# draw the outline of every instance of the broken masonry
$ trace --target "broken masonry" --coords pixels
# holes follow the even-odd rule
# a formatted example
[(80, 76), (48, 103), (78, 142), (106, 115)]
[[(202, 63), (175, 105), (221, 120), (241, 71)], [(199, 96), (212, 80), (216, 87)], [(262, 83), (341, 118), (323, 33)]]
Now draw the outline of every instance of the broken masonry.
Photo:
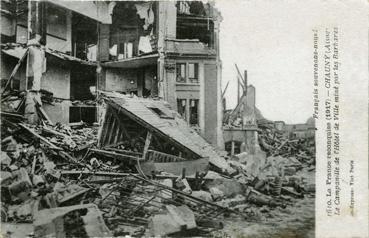
[(269, 146), (266, 153), (272, 155), (263, 160), (247, 153), (243, 153), (229, 157), (220, 154), (190, 127), (186, 123), (176, 112), (170, 109), (164, 101), (133, 97), (116, 93), (100, 92), (100, 101), (105, 109), (102, 126), (81, 123), (66, 125), (49, 123), (45, 118), (39, 116), (40, 124), (29, 124), (23, 116), (15, 112), (2, 112), (1, 128), (2, 132), (1, 173), (2, 222), (10, 227), (14, 224), (33, 224), (24, 235), (34, 234), (40, 237), (47, 236), (63, 237), (68, 236), (86, 237), (117, 236), (127, 235), (136, 236), (160, 236), (208, 234), (223, 228), (220, 217), (239, 217), (251, 221), (260, 215), (259, 209), (279, 207), (283, 209), (297, 199), (314, 194), (314, 186), (306, 181), (301, 171), (314, 170), (314, 157), (306, 150), (301, 141), (288, 141), (278, 144), (270, 134), (276, 132), (266, 125), (260, 125), (262, 137)]

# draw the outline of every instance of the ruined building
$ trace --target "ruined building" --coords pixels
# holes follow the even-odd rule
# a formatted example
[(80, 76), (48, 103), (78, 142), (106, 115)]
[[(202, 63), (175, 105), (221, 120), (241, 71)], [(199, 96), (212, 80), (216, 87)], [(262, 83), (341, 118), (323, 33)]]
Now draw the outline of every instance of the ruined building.
[[(253, 155), (257, 154), (260, 150), (258, 143), (258, 134), (260, 130), (258, 127), (257, 121), (264, 118), (255, 104), (256, 98), (256, 90), (254, 86), (248, 84), (247, 75), (247, 71), (245, 70), (242, 76), (237, 65), (235, 65), (238, 73), (237, 76), (237, 104), (235, 108), (231, 110), (225, 110), (223, 120), (223, 134), (225, 145), (225, 149), (228, 153), (230, 155), (238, 154), (244, 152)], [(242, 94), (239, 92), (242, 87)]]
[[(223, 146), (221, 127), (222, 117), (220, 84), (221, 80), (221, 62), (219, 58), (219, 27), (221, 16), (212, 3), (177, 1), (159, 1), (151, 2), (129, 1), (79, 1), (71, 3), (66, 1), (32, 1), (10, 0), (2, 1), (1, 22), (2, 26), (1, 79), (2, 86), (21, 91), (28, 90), (41, 91), (42, 107), (53, 122), (69, 123), (78, 121), (93, 122), (98, 121), (98, 108), (94, 99), (100, 91), (113, 91), (125, 94), (134, 94), (139, 97), (160, 98), (165, 100), (194, 128), (209, 142), (214, 145)], [(38, 46), (32, 46), (32, 39), (36, 39)], [(38, 78), (40, 78), (39, 87), (34, 88)]]
[(291, 124), (286, 124), (285, 122), (281, 121), (276, 121), (275, 124), (277, 129), (283, 133), (284, 137), (291, 139), (291, 140), (296, 139), (314, 139), (315, 135), (315, 120), (311, 117), (305, 122), (307, 123)]

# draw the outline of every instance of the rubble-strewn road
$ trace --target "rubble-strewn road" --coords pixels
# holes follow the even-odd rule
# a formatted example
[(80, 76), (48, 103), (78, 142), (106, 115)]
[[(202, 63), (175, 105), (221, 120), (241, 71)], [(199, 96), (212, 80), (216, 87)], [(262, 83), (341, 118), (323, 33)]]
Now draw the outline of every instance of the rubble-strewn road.
[[(267, 209), (258, 209), (265, 213), (259, 212), (259, 217), (255, 217), (255, 221), (246, 221), (238, 218), (234, 219), (230, 218), (225, 220), (225, 228), (220, 232), (218, 231), (213, 233), (217, 237), (226, 237), (224, 236), (243, 238), (315, 238), (315, 195), (307, 196), (303, 199), (294, 199), (294, 204), (288, 205), (285, 209), (279, 208), (273, 210)], [(316, 173), (312, 172), (303, 171), (299, 174), (303, 174), (308, 179), (310, 183), (314, 183)]]
[(264, 213), (259, 221), (250, 222), (240, 219), (225, 219), (225, 228), (221, 231), (214, 232), (215, 237), (222, 237), (255, 238), (314, 238), (315, 222), (315, 217), (314, 205), (315, 201), (313, 197), (308, 197), (301, 200), (296, 201), (296, 205), (288, 206), (284, 209), (280, 208)]
[[(138, 140), (131, 139), (137, 127), (131, 127), (132, 132), (121, 143), (119, 134), (115, 136), (105, 131), (105, 137), (109, 141), (116, 137), (115, 143), (103, 146), (98, 143), (103, 128), (114, 128), (113, 124), (105, 123), (105, 127), (89, 126), (83, 123), (69, 125), (51, 124), (45, 121), (37, 125), (27, 124), (19, 114), (5, 114), (1, 124), (1, 202), (2, 236), (9, 237), (111, 237), (128, 235), (134, 237), (170, 236), (231, 237), (314, 237), (315, 158), (313, 145), (303, 140), (289, 140), (285, 138), (278, 138), (273, 128), (265, 129), (263, 136), (263, 146), (266, 151), (261, 150), (259, 146), (255, 146), (255, 153), (244, 152), (230, 156), (221, 155), (205, 142), (207, 150), (192, 146), (200, 154), (207, 154), (210, 158), (198, 157), (194, 159), (192, 150), (177, 147), (184, 153), (176, 152), (174, 145), (179, 146), (178, 141), (169, 147), (171, 137), (162, 132), (161, 134), (154, 130), (140, 134)], [(189, 140), (200, 136), (192, 132), (182, 139), (183, 143), (190, 145)], [(163, 146), (157, 140), (167, 141), (167, 146)], [(125, 115), (120, 115), (115, 122), (119, 122)], [(160, 126), (167, 122), (162, 119)], [(153, 143), (149, 143), (152, 135)]]

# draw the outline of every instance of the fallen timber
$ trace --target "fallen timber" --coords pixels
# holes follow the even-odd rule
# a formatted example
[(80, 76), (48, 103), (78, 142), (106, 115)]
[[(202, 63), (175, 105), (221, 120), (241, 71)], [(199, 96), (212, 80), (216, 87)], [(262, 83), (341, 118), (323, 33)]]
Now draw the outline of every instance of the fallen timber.
[[(146, 123), (136, 124), (123, 113), (117, 109), (118, 120), (124, 124), (126, 132), (122, 131), (108, 139), (109, 143), (99, 143), (99, 131), (102, 127), (92, 127), (79, 122), (78, 126), (50, 125), (46, 122), (41, 125), (30, 125), (20, 121), (24, 118), (18, 117), (10, 123), (1, 124), (3, 129), (1, 158), (2, 172), (2, 200), (5, 205), (2, 218), (5, 223), (34, 224), (29, 232), (42, 236), (44, 227), (48, 229), (47, 234), (57, 237), (67, 232), (56, 229), (61, 223), (71, 227), (74, 236), (120, 236), (124, 235), (139, 236), (165, 236), (189, 234), (206, 236), (223, 227), (222, 220), (230, 216), (248, 220), (253, 219), (262, 211), (266, 214), (276, 208), (283, 209), (305, 196), (313, 196), (314, 186), (305, 182), (298, 172), (304, 169), (314, 170), (313, 163), (314, 158), (302, 145), (301, 141), (283, 140), (273, 135), (273, 131), (260, 130), (265, 143), (269, 145), (269, 156), (264, 163), (247, 155), (241, 154), (226, 158), (227, 167), (219, 167), (220, 163), (213, 164), (210, 158), (203, 158), (206, 153), (182, 138), (166, 140), (169, 135), (147, 127)], [(150, 114), (157, 121), (155, 126), (173, 123), (173, 119), (160, 117), (154, 114)], [(57, 219), (46, 220), (41, 217), (56, 212)], [(147, 163), (166, 166), (145, 169)], [(192, 170), (189, 165), (195, 165), (198, 161), (202, 166)], [(115, 126), (110, 125), (112, 131), (120, 126), (117, 121)], [(173, 172), (165, 165), (177, 167)], [(226, 172), (230, 167), (235, 171), (231, 174)], [(162, 224), (170, 221), (170, 228)], [(283, 157), (287, 153), (295, 157)], [(208, 165), (218, 165), (217, 169)], [(139, 163), (142, 170), (136, 169)], [(85, 208), (80, 204), (89, 204)], [(58, 212), (66, 210), (72, 213)]]

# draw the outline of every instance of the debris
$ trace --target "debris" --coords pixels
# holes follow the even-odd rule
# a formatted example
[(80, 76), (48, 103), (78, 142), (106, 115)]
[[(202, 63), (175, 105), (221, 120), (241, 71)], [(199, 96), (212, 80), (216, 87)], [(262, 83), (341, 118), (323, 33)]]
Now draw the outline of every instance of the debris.
[[(163, 191), (160, 191), (161, 195), (164, 199), (172, 199), (173, 195), (172, 191), (167, 192)], [(164, 179), (163, 181), (159, 181), (159, 183), (165, 186), (169, 187), (173, 187), (173, 181), (170, 179)]]
[(22, 123), (18, 124), (20, 126), (26, 130), (34, 136), (38, 138), (41, 141), (49, 146), (50, 148), (58, 150), (60, 150), (62, 149), (58, 147), (51, 143), (46, 139), (40, 135), (35, 132), (24, 124), (20, 124)]
[(73, 185), (70, 185), (65, 188), (56, 190), (57, 194), (57, 199), (59, 204), (62, 204), (69, 201), (70, 200), (82, 195), (88, 191), (90, 189), (81, 187), (75, 184), (71, 184)]
[[(176, 175), (180, 175), (183, 169), (185, 169), (187, 174), (190, 175), (195, 175), (197, 171), (198, 172), (202, 173), (206, 173), (209, 167), (209, 159), (207, 158), (203, 158), (201, 159), (185, 161), (184, 162), (182, 158), (182, 161), (170, 162), (161, 162), (149, 161), (141, 163), (141, 168), (144, 174), (149, 175), (153, 173), (151, 172), (155, 172), (157, 173), (163, 171)], [(149, 155), (154, 153), (151, 153), (149, 150)], [(169, 157), (173, 157), (175, 156), (171, 156)], [(158, 153), (160, 152), (155, 152)], [(165, 153), (160, 153), (163, 154)]]
[(31, 223), (33, 218), (33, 209), (35, 202), (34, 200), (29, 200), (19, 205), (12, 205), (7, 208), (7, 221), (10, 222), (18, 222)]
[(224, 193), (221, 191), (216, 187), (212, 187), (209, 189), (212, 199), (215, 201), (222, 199), (224, 197)]
[(232, 208), (230, 207), (235, 207), (239, 205), (247, 203), (247, 199), (242, 195), (239, 194), (233, 198), (227, 199), (222, 200), (217, 203), (221, 205), (223, 205), (221, 206)]
[[(14, 43), (0, 44), (6, 60), (4, 73), (9, 72), (1, 92), (1, 164), (1, 219), (10, 227), (3, 236), (27, 237), (54, 237), (165, 236), (169, 235), (210, 237), (215, 229), (222, 229), (227, 218), (244, 220), (272, 216), (275, 211), (314, 195), (315, 187), (311, 177), (315, 170), (314, 140), (287, 138), (274, 123), (263, 118), (255, 106), (255, 88), (247, 83), (246, 72), (241, 84), (244, 92), (236, 108), (224, 117), (226, 130), (242, 134), (226, 140), (231, 152), (229, 158), (226, 151), (220, 151), (208, 142), (221, 143), (220, 106), (218, 84), (220, 73), (217, 36), (218, 22), (222, 18), (212, 4), (199, 1), (157, 2), (90, 2), (81, 14), (74, 14), (82, 5), (74, 7), (60, 1), (45, 12), (53, 13), (50, 19), (44, 19), (45, 2), (31, 1), (6, 1), (4, 12), (14, 27), (26, 17), (29, 21), (28, 28), (5, 37), (6, 41), (20, 40), (17, 33), (30, 33), (26, 44)], [(45, 44), (45, 28), (53, 27), (55, 37), (74, 42), (72, 47), (64, 47), (64, 53), (46, 47), (59, 46), (58, 42)], [(176, 62), (177, 56), (186, 60), (194, 57), (200, 60), (211, 57), (210, 64), (198, 62)], [(181, 88), (192, 92), (184, 97), (166, 92), (170, 90), (181, 91)], [(176, 85), (176, 76), (180, 82), (182, 77), (193, 85)], [(163, 30), (173, 16), (175, 20), (170, 25), (179, 29)], [(17, 233), (16, 228), (28, 225), (22, 234)], [(173, 110), (162, 98), (168, 99), (173, 106), (181, 110)], [(67, 32), (60, 28), (64, 23), (68, 23)], [(98, 89), (110, 90), (115, 87), (118, 92), (106, 92)], [(179, 39), (170, 39), (172, 30)], [(61, 124), (59, 120), (76, 122)], [(211, 119), (207, 112), (217, 116)], [(98, 11), (88, 11), (89, 6)], [(66, 86), (66, 93), (61, 89)]]
[(215, 179), (212, 181), (208, 181), (205, 183), (205, 187), (212, 193), (213, 196), (212, 190), (214, 194), (218, 193), (217, 197), (218, 195), (222, 196), (221, 194), (226, 197), (230, 197), (234, 196), (238, 194), (243, 194), (245, 190), (245, 186), (233, 179), (230, 179), (223, 178), (219, 179)]
[(177, 188), (178, 189), (186, 193), (191, 194), (192, 190), (186, 178), (178, 178), (175, 182), (175, 184)]
[(64, 207), (40, 210), (35, 214), (34, 225), (34, 233), (36, 237), (44, 237), (48, 236), (57, 237), (102, 237), (111, 236), (111, 234), (104, 222), (97, 206), (93, 204), (87, 204), (83, 205), (77, 205), (68, 207)]
[(1, 150), (0, 161), (2, 166), (9, 166), (11, 164), (11, 160), (9, 156), (8, 156), (6, 152), (2, 151)]
[(9, 186), (8, 188), (11, 195), (11, 196), (21, 200), (22, 201), (27, 201), (30, 196), (32, 185), (31, 181), (25, 168), (20, 168), (20, 169), (13, 172), (12, 173), (12, 182)]
[[(121, 131), (117, 134), (97, 134), (98, 128), (81, 123), (66, 125), (43, 122), (39, 125), (26, 124), (21, 118), (8, 116), (11, 123), (2, 124), (1, 179), (2, 219), (7, 222), (34, 222), (34, 236), (120, 236), (124, 235), (135, 236), (153, 235), (157, 236), (193, 234), (207, 235), (215, 229), (222, 229), (223, 225), (219, 220), (231, 215), (245, 219), (259, 221), (266, 216), (272, 216), (275, 209), (283, 208), (304, 196), (313, 196), (314, 181), (304, 179), (313, 169), (311, 155), (290, 141), (278, 143), (271, 147), (271, 155), (267, 157), (262, 153), (249, 154), (241, 153), (226, 160), (213, 150), (203, 141), (198, 140), (197, 134), (190, 137), (204, 146), (204, 150), (188, 141), (181, 133), (188, 133), (177, 119), (163, 107), (157, 106), (166, 113), (165, 118), (154, 116), (163, 123), (177, 123), (179, 136), (174, 136), (166, 129), (154, 127), (155, 123), (141, 122), (149, 118), (132, 117), (124, 110), (131, 110), (138, 114), (131, 106), (135, 103), (141, 106), (150, 106), (147, 101), (128, 102), (124, 97), (117, 111), (114, 103), (108, 106), (106, 120), (113, 124), (109, 126), (104, 122), (102, 128), (114, 131)], [(141, 133), (131, 129), (127, 131), (127, 122), (122, 126), (118, 122), (121, 117), (140, 128)], [(292, 146), (298, 149), (297, 155), (291, 152), (287, 155), (279, 153)], [(222, 163), (215, 163), (211, 156), (216, 156)], [(221, 165), (225, 161), (226, 166)]]
[(171, 205), (166, 206), (167, 214), (159, 214), (152, 217), (149, 222), (149, 227), (150, 233), (149, 231), (150, 236), (164, 236), (169, 235), (174, 233), (196, 228), (195, 216), (191, 210), (186, 206), (180, 206), (176, 207)]
[(210, 202), (214, 201), (212, 194), (208, 192), (202, 190), (200, 191), (192, 191), (191, 195), (200, 199)]

